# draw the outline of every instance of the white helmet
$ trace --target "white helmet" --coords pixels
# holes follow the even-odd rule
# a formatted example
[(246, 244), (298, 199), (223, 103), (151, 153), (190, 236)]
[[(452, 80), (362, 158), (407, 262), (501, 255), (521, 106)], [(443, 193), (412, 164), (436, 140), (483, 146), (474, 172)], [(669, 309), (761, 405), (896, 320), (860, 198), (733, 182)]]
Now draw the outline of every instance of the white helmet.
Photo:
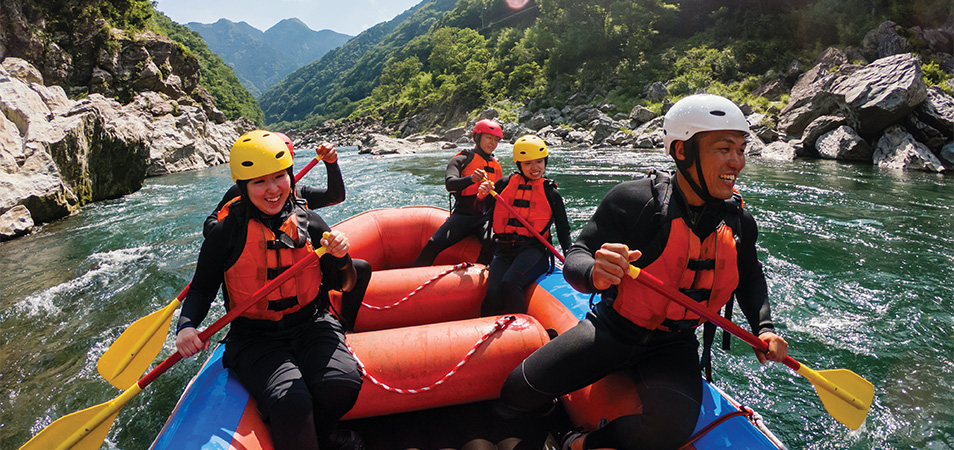
[(687, 140), (699, 132), (722, 130), (735, 130), (749, 133), (749, 125), (744, 115), (738, 106), (727, 98), (711, 94), (698, 94), (686, 97), (676, 102), (665, 115), (663, 127), (664, 133), (664, 148), (669, 155), (672, 151), (670, 145), (674, 140)]

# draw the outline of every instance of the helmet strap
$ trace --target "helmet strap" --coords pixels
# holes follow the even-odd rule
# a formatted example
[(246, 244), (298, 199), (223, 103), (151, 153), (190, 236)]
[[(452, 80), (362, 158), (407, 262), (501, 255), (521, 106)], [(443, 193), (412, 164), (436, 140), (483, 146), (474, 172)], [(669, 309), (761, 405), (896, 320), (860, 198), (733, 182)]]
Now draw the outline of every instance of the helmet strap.
[[(696, 195), (700, 197), (705, 203), (719, 200), (712, 196), (708, 189), (702, 170), (699, 155), (698, 142), (695, 135), (689, 139), (683, 142), (685, 159), (681, 160), (677, 159), (673, 154), (678, 169)], [(694, 163), (696, 167), (696, 173), (699, 181), (698, 183), (689, 175), (689, 169)]]

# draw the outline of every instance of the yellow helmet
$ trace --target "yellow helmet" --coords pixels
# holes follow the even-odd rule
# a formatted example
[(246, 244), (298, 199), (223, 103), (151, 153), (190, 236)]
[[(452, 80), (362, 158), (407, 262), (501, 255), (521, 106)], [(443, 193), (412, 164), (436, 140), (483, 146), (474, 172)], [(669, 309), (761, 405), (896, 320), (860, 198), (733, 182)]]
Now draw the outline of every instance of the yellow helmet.
[(547, 147), (545, 143), (540, 137), (533, 135), (524, 135), (517, 140), (513, 147), (513, 159), (515, 163), (540, 159), (547, 157), (549, 155)]
[(282, 138), (272, 132), (261, 130), (255, 130), (244, 134), (233, 144), (230, 153), (230, 168), (233, 181), (248, 180), (293, 167), (293, 158)]

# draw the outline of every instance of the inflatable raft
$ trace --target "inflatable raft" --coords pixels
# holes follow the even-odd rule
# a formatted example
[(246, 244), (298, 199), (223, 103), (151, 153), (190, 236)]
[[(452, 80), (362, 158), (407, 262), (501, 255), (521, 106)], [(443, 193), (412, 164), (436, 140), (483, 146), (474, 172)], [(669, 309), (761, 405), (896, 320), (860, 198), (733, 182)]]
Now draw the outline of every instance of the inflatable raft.
[[(368, 211), (333, 226), (349, 236), (352, 257), (368, 260), (374, 272), (348, 344), (363, 366), (365, 381), (355, 407), (342, 420), (341, 427), (359, 431), (371, 450), (383, 449), (514, 448), (555, 448), (555, 437), (576, 428), (595, 429), (600, 422), (640, 411), (640, 402), (631, 381), (621, 373), (613, 374), (590, 386), (562, 397), (559, 408), (543, 419), (500, 419), (492, 410), (504, 379), (519, 362), (554, 336), (574, 326), (589, 309), (589, 298), (567, 286), (559, 269), (540, 277), (526, 292), (527, 314), (479, 318), (480, 303), (486, 290), (487, 268), (473, 263), (480, 249), (476, 240), (466, 240), (442, 252), (432, 267), (408, 268), (431, 234), (445, 221), (448, 211), (427, 206)], [(151, 449), (272, 449), (269, 433), (253, 402), (239, 382), (222, 365), (223, 345), (218, 345), (184, 392)], [(706, 449), (773, 449), (785, 447), (765, 426), (757, 413), (739, 404), (715, 386), (705, 382), (704, 402), (693, 439), (685, 448)], [(340, 298), (332, 292), (332, 303), (340, 309)]]

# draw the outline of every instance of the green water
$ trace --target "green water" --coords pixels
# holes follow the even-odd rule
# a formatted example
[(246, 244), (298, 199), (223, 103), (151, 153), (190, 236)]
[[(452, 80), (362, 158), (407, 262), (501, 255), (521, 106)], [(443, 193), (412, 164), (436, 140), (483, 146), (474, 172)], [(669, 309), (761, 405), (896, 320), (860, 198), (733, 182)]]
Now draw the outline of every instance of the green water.
[[(714, 368), (718, 386), (762, 414), (770, 428), (792, 449), (954, 449), (954, 221), (954, 178), (920, 173), (885, 172), (869, 166), (817, 161), (778, 163), (750, 160), (737, 186), (760, 225), (759, 249), (769, 281), (776, 323), (789, 342), (791, 356), (816, 370), (846, 368), (874, 383), (876, 395), (865, 426), (853, 432), (827, 415), (810, 383), (781, 364), (760, 365), (739, 340), (727, 355), (718, 350)], [(115, 398), (120, 392), (101, 379), (94, 366), (102, 354), (128, 324), (168, 303), (189, 282), (201, 241), (201, 222), (231, 183), (226, 165), (210, 169), (149, 179), (142, 190), (125, 198), (88, 205), (80, 213), (44, 227), (36, 234), (0, 245), (0, 450), (15, 449), (54, 419)], [(339, 150), (349, 196), (345, 203), (320, 211), (330, 224), (371, 208), (421, 204), (447, 207), (447, 197), (442, 188), (443, 168), (454, 151), (398, 156), (372, 157), (348, 148)], [(557, 150), (552, 154), (547, 174), (560, 183), (575, 236), (610, 186), (656, 167), (671, 167), (660, 152)], [(130, 450), (147, 448), (202, 361), (193, 359), (176, 365), (123, 408), (109, 434), (105, 448)], [(322, 187), (325, 183), (324, 169), (318, 166), (305, 180)], [(173, 353), (171, 332), (160, 359)], [(299, 168), (309, 159), (302, 154), (295, 163)], [(211, 316), (223, 314), (218, 305)]]

